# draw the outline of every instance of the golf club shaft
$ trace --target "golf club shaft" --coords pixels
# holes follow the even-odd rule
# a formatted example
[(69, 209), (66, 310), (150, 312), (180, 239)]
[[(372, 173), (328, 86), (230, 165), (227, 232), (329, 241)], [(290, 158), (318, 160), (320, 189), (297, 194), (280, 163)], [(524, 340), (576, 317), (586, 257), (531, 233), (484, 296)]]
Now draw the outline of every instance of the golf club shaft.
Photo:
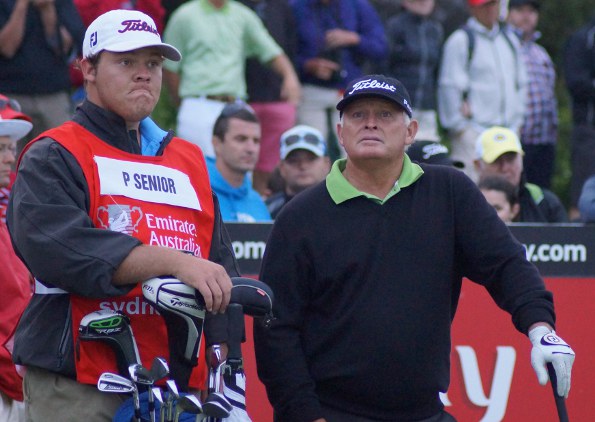
[(547, 363), (547, 368), (554, 397), (558, 416), (560, 422), (569, 422), (568, 414), (564, 397), (558, 395), (557, 388), (557, 377), (554, 369), (552, 363)]

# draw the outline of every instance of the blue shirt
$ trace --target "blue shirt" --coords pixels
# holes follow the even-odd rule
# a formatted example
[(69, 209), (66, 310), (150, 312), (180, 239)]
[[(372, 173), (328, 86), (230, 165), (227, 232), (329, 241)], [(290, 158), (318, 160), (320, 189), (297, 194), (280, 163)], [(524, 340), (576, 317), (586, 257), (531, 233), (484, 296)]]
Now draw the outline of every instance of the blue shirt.
[[(306, 83), (310, 83), (331, 88), (344, 88), (349, 81), (362, 75), (361, 64), (364, 59), (371, 59), (375, 61), (383, 60), (388, 53), (388, 46), (382, 22), (372, 5), (366, 0), (331, 0), (327, 5), (318, 0), (293, 0), (291, 4), (295, 14), (298, 36), (298, 43), (296, 59), (297, 67), (301, 80)], [(324, 81), (304, 73), (303, 68), (305, 61), (317, 57), (323, 57), (340, 63), (342, 70), (339, 80)], [(360, 44), (349, 48), (342, 48), (324, 52), (325, 36), (326, 31), (337, 28), (356, 32), (360, 35)]]
[(269, 212), (264, 202), (260, 196), (253, 188), (249, 177), (246, 175), (242, 185), (238, 187), (231, 186), (223, 177), (215, 165), (215, 159), (211, 157), (206, 157), (206, 162), (212, 188), (219, 200), (220, 211), (224, 222), (253, 222), (272, 221)]

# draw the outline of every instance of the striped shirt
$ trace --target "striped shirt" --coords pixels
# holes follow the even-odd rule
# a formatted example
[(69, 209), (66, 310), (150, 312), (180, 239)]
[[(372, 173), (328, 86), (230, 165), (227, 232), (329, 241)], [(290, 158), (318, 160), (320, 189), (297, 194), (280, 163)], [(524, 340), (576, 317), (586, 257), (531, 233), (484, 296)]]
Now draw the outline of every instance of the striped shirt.
[(556, 76), (553, 62), (544, 48), (535, 42), (541, 34), (537, 33), (529, 40), (521, 40), (521, 53), (527, 72), (528, 81), (527, 90), (528, 95), (524, 123), (521, 129), (521, 142), (526, 145), (547, 144), (556, 144), (558, 123), (557, 102), (555, 95), (555, 80)]

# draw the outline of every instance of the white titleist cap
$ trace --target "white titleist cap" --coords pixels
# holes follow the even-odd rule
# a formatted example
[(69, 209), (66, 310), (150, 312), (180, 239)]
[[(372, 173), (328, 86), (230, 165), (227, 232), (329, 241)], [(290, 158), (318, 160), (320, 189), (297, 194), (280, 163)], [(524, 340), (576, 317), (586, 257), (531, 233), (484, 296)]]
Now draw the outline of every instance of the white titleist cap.
[(96, 55), (104, 50), (112, 52), (125, 52), (147, 47), (158, 47), (165, 58), (175, 61), (181, 60), (181, 54), (175, 47), (162, 42), (155, 23), (151, 17), (139, 11), (133, 10), (111, 10), (101, 15), (92, 22), (86, 30), (83, 47), (83, 57), (87, 58)]

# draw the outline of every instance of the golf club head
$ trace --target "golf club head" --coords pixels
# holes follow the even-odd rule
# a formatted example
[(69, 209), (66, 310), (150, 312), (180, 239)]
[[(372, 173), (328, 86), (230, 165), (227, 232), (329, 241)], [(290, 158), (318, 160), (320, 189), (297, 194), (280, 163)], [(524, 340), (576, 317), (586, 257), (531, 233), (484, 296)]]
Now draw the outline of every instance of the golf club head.
[(166, 385), (168, 393), (169, 396), (173, 397), (174, 400), (178, 398), (179, 396), (179, 392), (176, 384), (174, 380), (166, 380)]
[(228, 418), (233, 408), (233, 407), (226, 397), (222, 393), (218, 392), (209, 393), (205, 401), (202, 405), (203, 413), (207, 416), (217, 418)]
[(152, 365), (150, 369), (150, 375), (154, 381), (160, 380), (165, 377), (169, 374), (169, 366), (164, 358), (160, 357), (155, 357), (153, 360)]
[(186, 322), (188, 331), (186, 344), (184, 350), (184, 357), (189, 361), (193, 361), (196, 356), (202, 331), (202, 326), (205, 316), (205, 309), (204, 304), (199, 304), (195, 298), (195, 289), (181, 282), (175, 278), (167, 276), (163, 276), (150, 279), (142, 283), (142, 289), (145, 300), (157, 309), (166, 321), (169, 331), (171, 324), (167, 324), (172, 315), (181, 318)]
[(151, 377), (150, 372), (146, 368), (139, 364), (134, 364), (129, 366), (129, 373), (130, 377), (136, 384), (149, 385), (153, 385), (154, 381)]
[(120, 394), (133, 393), (136, 387), (134, 385), (132, 381), (119, 375), (107, 372), (101, 374), (98, 380), (97, 385), (98, 390), (103, 392), (110, 393), (116, 393)]
[(152, 387), (152, 393), (155, 399), (155, 401), (159, 403), (160, 404), (160, 408), (162, 407), (164, 402), (163, 397), (163, 395), (161, 389), (158, 387)]
[(203, 412), (202, 405), (199, 400), (196, 396), (189, 394), (191, 395), (186, 395), (179, 398), (176, 404), (177, 409), (179, 409), (179, 413), (199, 414)]
[(115, 353), (118, 369), (121, 375), (127, 375), (127, 368), (134, 363), (140, 363), (140, 359), (138, 350), (128, 316), (121, 312), (110, 310), (101, 310), (90, 313), (84, 316), (79, 325), (79, 340), (86, 341), (97, 341), (104, 342), (110, 346)]
[[(245, 314), (254, 317), (259, 317), (270, 316), (272, 313), (272, 306), (274, 298), (273, 292), (268, 285), (260, 281), (245, 277), (231, 277), (232, 285), (230, 304), (237, 304), (241, 305)], [(196, 290), (196, 300), (204, 306), (204, 300), (199, 292)]]

